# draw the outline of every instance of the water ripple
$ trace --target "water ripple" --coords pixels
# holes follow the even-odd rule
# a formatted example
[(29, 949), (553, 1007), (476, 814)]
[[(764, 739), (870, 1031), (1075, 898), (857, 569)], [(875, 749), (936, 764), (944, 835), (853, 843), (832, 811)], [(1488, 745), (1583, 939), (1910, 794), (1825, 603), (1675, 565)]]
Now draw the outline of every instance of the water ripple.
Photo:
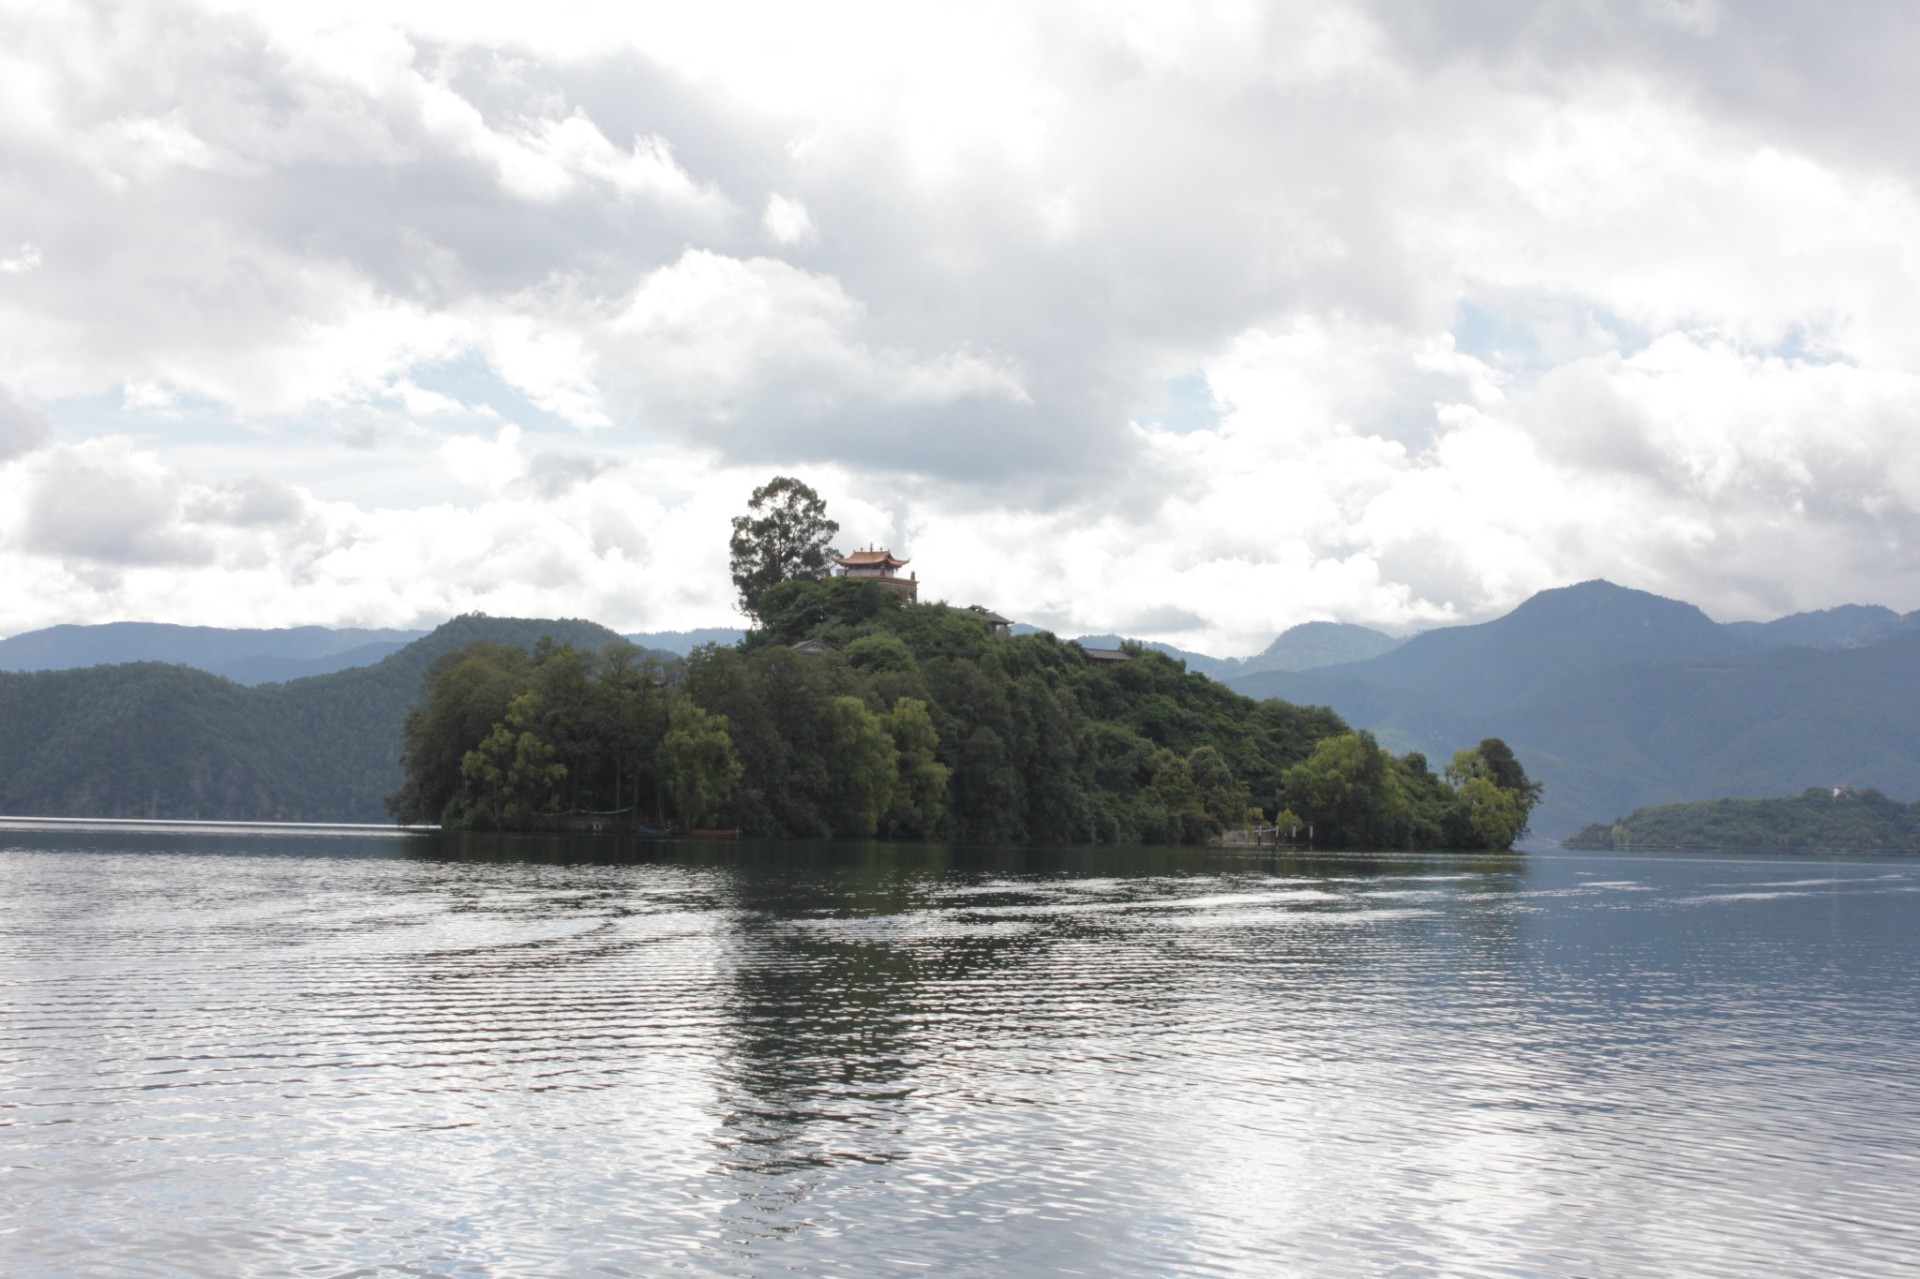
[(1920, 1264), (1920, 913), (1911, 863), (1808, 864), (1619, 856), (1264, 858), (1142, 850), (1061, 853), (822, 846), (654, 847), (593, 859), (594, 846), (403, 841), (250, 831), (39, 829), (0, 829), (0, 1271), (88, 1276), (1006, 1274), (1880, 1275)]

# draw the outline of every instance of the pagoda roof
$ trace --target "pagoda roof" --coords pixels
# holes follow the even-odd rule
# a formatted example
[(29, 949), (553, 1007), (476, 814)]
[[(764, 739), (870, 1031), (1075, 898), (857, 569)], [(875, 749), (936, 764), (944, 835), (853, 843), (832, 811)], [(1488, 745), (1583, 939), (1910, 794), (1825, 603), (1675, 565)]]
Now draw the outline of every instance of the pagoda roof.
[(905, 566), (910, 560), (894, 557), (888, 549), (858, 551), (835, 559), (838, 564), (848, 567), (862, 567), (881, 566), (893, 568)]

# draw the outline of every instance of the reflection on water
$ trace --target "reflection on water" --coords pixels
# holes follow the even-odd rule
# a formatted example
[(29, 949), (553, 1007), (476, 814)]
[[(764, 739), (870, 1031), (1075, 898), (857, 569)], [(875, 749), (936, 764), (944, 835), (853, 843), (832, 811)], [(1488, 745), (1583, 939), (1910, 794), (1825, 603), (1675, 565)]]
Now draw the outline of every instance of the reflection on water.
[(1053, 851), (785, 844), (650, 844), (309, 832), (34, 827), (0, 824), (0, 1272), (85, 1275), (1038, 1274), (1888, 1274), (1920, 1263), (1920, 863), (1667, 859), (1610, 855), (1277, 857), (1142, 849)]

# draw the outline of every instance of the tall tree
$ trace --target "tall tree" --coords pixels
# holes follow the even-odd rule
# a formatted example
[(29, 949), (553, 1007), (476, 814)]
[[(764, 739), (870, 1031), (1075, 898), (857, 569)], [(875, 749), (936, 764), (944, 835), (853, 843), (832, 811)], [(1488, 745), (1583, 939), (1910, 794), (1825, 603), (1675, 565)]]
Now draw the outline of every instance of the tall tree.
[(743, 611), (759, 621), (761, 597), (772, 587), (787, 581), (825, 579), (836, 554), (830, 543), (840, 526), (826, 516), (826, 504), (810, 486), (792, 477), (778, 476), (753, 491), (746, 514), (733, 518), (729, 547), (731, 574)]
[(938, 734), (925, 702), (901, 696), (884, 720), (897, 752), (898, 773), (885, 823), (892, 834), (924, 838), (934, 833), (944, 816), (951, 769), (937, 761)]
[(716, 817), (722, 811), (744, 771), (727, 730), (727, 717), (710, 715), (691, 702), (683, 701), (672, 708), (669, 730), (657, 751), (664, 785), (677, 813), (691, 827)]

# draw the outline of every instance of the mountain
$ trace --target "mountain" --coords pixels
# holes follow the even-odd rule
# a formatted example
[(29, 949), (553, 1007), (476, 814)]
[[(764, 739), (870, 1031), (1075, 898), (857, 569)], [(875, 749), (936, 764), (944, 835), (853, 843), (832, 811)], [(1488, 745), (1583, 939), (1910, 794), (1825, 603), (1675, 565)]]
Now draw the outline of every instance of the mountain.
[(277, 629), (237, 629), (120, 621), (98, 625), (62, 625), (21, 634), (0, 641), (0, 671), (44, 671), (134, 662), (160, 662), (188, 666), (248, 685), (301, 678), (377, 662), (425, 633), (420, 631), (309, 626)]
[(1344, 623), (1315, 621), (1295, 625), (1284, 632), (1263, 652), (1240, 662), (1239, 676), (1270, 670), (1300, 671), (1364, 660), (1385, 654), (1403, 644), (1404, 640), (1367, 627)]
[(400, 728), (432, 660), (479, 639), (529, 647), (542, 637), (594, 648), (620, 637), (594, 622), (465, 617), (453, 620), (373, 664), (300, 680), (251, 688), (193, 668), (152, 661), (0, 675), (0, 812), (52, 816), (266, 820), (385, 821), (384, 797), (399, 785)]
[(1691, 605), (1600, 581), (1538, 594), (1495, 622), (1426, 632), (1378, 658), (1305, 672), (1266, 672), (1230, 681), (1241, 693), (1329, 706), (1352, 723), (1370, 725), (1390, 748), (1437, 754), (1464, 740), (1502, 736), (1547, 789), (1534, 823), (1542, 834), (1559, 834), (1651, 804), (1729, 796), (1767, 796), (1843, 781), (1899, 793), (1920, 793), (1920, 732), (1907, 723), (1920, 700), (1920, 632), (1896, 629), (1889, 638), (1853, 647), (1808, 647), (1805, 640), (1846, 632), (1833, 618), (1776, 628), (1720, 625)]
[[(1328, 622), (1307, 622), (1288, 629), (1261, 653), (1248, 658), (1220, 658), (1179, 648), (1162, 642), (1128, 641), (1116, 634), (1083, 636), (1073, 641), (1087, 648), (1117, 648), (1124, 642), (1140, 642), (1143, 647), (1184, 661), (1188, 669), (1223, 682), (1266, 670), (1298, 671), (1360, 660), (1387, 652), (1403, 643), (1401, 639), (1362, 626)], [(1014, 633), (1027, 633), (1037, 628), (1016, 625)]]
[(1767, 622), (1737, 622), (1727, 624), (1727, 629), (1756, 650), (1785, 647), (1850, 648), (1874, 644), (1898, 634), (1920, 629), (1920, 611), (1903, 615), (1881, 606), (1844, 605), (1833, 609), (1800, 613)]
[(641, 647), (665, 652), (684, 657), (694, 648), (704, 644), (735, 645), (744, 638), (745, 632), (737, 628), (698, 628), (693, 630), (632, 633), (624, 637)]

